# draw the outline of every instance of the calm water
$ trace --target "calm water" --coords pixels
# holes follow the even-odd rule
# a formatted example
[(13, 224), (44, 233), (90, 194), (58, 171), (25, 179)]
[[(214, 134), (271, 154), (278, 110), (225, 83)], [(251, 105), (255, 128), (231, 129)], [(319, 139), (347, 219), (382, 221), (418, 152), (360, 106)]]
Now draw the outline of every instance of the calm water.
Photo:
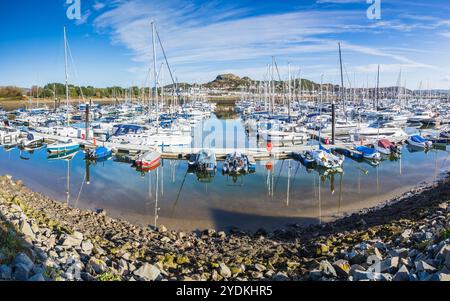
[[(124, 163), (115, 157), (109, 161), (88, 165), (83, 159), (83, 153), (79, 152), (71, 161), (57, 160), (48, 160), (45, 148), (31, 153), (14, 149), (8, 152), (0, 147), (0, 174), (8, 173), (21, 180), (31, 189), (42, 192), (51, 197), (81, 208), (104, 208), (109, 215), (145, 225), (164, 225), (170, 228), (187, 230), (209, 228), (224, 229), (235, 226), (245, 229), (267, 228), (271, 229), (290, 224), (308, 224), (329, 221), (345, 213), (375, 205), (424, 181), (433, 181), (449, 168), (449, 149), (412, 152), (405, 147), (401, 159), (396, 161), (384, 160), (377, 168), (365, 163), (359, 163), (347, 158), (344, 164), (344, 173), (326, 176), (316, 170), (308, 170), (298, 162), (291, 160), (258, 162), (256, 173), (238, 177), (234, 179), (219, 172), (209, 182), (198, 178), (196, 174), (187, 173), (187, 161), (163, 160), (159, 169), (143, 174), (130, 167), (132, 163)], [(256, 144), (256, 140), (246, 138), (240, 121), (236, 119), (222, 120), (213, 118), (203, 124), (203, 133), (193, 134), (210, 138), (203, 140), (203, 147), (218, 145), (224, 141), (228, 147)], [(67, 180), (69, 171), (69, 195), (67, 198)], [(234, 135), (223, 135), (224, 125), (229, 133)], [(211, 127), (215, 127), (215, 134), (211, 133)], [(202, 144), (200, 138), (194, 144)], [(218, 171), (222, 166), (222, 162), (218, 163)]]

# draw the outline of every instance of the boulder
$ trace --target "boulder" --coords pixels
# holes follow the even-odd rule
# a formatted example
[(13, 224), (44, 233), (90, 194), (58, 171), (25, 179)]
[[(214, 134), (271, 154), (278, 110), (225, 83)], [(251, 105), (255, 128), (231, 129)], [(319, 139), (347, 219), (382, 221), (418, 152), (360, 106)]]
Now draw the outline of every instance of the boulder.
[(219, 268), (219, 273), (222, 277), (227, 278), (231, 277), (231, 271), (226, 264), (222, 263), (220, 263)]
[(436, 268), (434, 267), (422, 260), (420, 260), (415, 262), (416, 271), (419, 272), (426, 272), (428, 273), (436, 271)]
[(64, 238), (63, 246), (66, 247), (77, 247), (81, 245), (82, 241), (83, 240), (74, 235), (67, 235), (65, 239)]
[(378, 272), (385, 273), (383, 272), (393, 273), (397, 270), (399, 263), (399, 257), (393, 257), (382, 261), (380, 264), (380, 271)]
[(22, 265), (24, 269), (28, 272), (30, 272), (32, 269), (34, 265), (33, 261), (24, 253), (19, 253), (14, 259), (12, 264), (14, 268), (15, 267), (19, 265)]
[(148, 263), (144, 263), (139, 269), (135, 270), (133, 274), (137, 276), (146, 281), (154, 281), (159, 277), (161, 273), (159, 269), (154, 265)]
[(337, 277), (337, 274), (335, 269), (328, 260), (324, 260), (320, 262), (319, 266), (319, 270), (322, 271), (323, 274), (329, 277)]
[(333, 267), (334, 267), (337, 274), (340, 278), (346, 278), (349, 276), (350, 268), (351, 268), (349, 262), (346, 260), (340, 259), (342, 260), (338, 260), (333, 263)]
[(393, 281), (409, 281), (410, 277), (410, 273), (405, 265), (402, 265), (394, 276), (393, 279)]
[(81, 248), (82, 250), (85, 254), (89, 255), (91, 254), (94, 247), (90, 240), (86, 240), (81, 243)]
[(96, 258), (92, 257), (89, 261), (86, 267), (88, 272), (92, 274), (101, 274), (105, 272), (107, 268), (107, 266), (105, 262)]
[(0, 279), (5, 280), (10, 280), (12, 276), (12, 268), (7, 265), (0, 265)]
[(36, 237), (33, 231), (31, 226), (30, 225), (27, 221), (23, 221), (21, 227), (21, 231), (25, 236), (30, 238), (34, 240)]
[(45, 279), (42, 273), (37, 273), (39, 274), (36, 274), (28, 279), (28, 281), (45, 281)]
[(445, 259), (444, 263), (446, 267), (450, 269), (450, 251), (448, 251), (445, 257)]
[(258, 263), (257, 262), (254, 266), (255, 269), (260, 272), (264, 272), (266, 269), (267, 268), (263, 265)]

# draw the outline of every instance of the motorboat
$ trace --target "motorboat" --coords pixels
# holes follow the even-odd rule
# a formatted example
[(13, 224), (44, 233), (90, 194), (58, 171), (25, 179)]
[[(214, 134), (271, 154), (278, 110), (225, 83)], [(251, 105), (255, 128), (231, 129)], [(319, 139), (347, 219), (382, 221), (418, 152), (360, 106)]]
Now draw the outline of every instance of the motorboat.
[(389, 155), (394, 154), (398, 154), (402, 151), (390, 141), (387, 139), (380, 139), (376, 141), (375, 141), (373, 145), (375, 150), (382, 154)]
[(426, 139), (419, 135), (411, 135), (407, 140), (408, 144), (415, 147), (420, 148), (428, 149), (432, 147), (432, 142)]
[(143, 168), (151, 168), (159, 165), (160, 164), (161, 154), (157, 152), (151, 151), (142, 154), (137, 157), (136, 161), (136, 165)]
[(79, 145), (78, 143), (73, 141), (70, 138), (69, 140), (65, 142), (57, 143), (50, 145), (47, 146), (47, 151), (52, 154), (65, 153), (76, 150), (78, 150), (80, 146)]

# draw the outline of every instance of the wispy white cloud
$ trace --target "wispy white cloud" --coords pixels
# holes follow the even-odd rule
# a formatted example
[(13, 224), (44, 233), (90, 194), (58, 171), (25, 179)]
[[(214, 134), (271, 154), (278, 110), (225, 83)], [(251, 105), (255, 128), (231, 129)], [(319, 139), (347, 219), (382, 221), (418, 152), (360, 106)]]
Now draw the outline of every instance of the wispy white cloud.
[[(387, 31), (410, 32), (426, 26), (418, 20), (414, 23), (405, 23), (395, 19), (367, 22), (366, 16), (359, 11), (345, 10), (306, 10), (258, 15), (253, 14), (250, 8), (244, 8), (229, 4), (224, 7), (222, 2), (215, 1), (199, 6), (189, 1), (161, 1), (120, 0), (94, 20), (95, 28), (100, 32), (111, 34), (113, 43), (123, 45), (128, 48), (133, 59), (139, 67), (132, 67), (128, 71), (134, 73), (145, 72), (150, 64), (152, 56), (151, 37), (151, 20), (155, 21), (170, 62), (182, 81), (208, 80), (219, 72), (230, 72), (260, 78), (264, 75), (266, 62), (270, 61), (271, 56), (282, 57), (284, 61), (293, 61), (298, 64), (304, 63), (308, 55), (313, 55), (318, 58), (302, 68), (315, 74), (322, 72), (335, 72), (338, 40), (343, 40), (346, 53), (359, 55), (384, 64), (386, 72), (390, 70), (397, 72), (402, 65), (405, 69), (435, 69), (433, 65), (417, 61), (408, 57), (406, 53), (412, 53), (414, 49), (407, 51), (388, 49), (384, 44), (373, 47), (363, 46), (349, 40), (348, 33), (383, 32)], [(362, 72), (373, 72), (373, 63), (357, 64), (354, 70)], [(316, 64), (323, 57), (328, 57), (328, 61), (322, 63), (325, 67), (319, 71), (307, 67)], [(336, 1), (349, 3), (357, 1)]]
[(98, 11), (103, 9), (103, 8), (107, 5), (101, 2), (98, 2), (96, 1), (93, 6), (94, 10)]

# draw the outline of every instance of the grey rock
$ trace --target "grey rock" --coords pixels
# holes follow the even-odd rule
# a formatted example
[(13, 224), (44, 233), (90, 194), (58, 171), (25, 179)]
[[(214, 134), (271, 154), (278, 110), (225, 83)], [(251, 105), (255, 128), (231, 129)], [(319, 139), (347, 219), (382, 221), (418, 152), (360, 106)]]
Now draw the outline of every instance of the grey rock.
[(399, 263), (399, 257), (393, 257), (382, 261), (380, 264), (380, 271), (378, 272), (385, 273), (383, 272), (393, 273), (397, 270)]
[(33, 261), (24, 253), (19, 253), (14, 259), (12, 264), (14, 268), (15, 267), (19, 265), (22, 265), (24, 269), (28, 272), (30, 272), (32, 269), (34, 265)]
[(155, 266), (151, 264), (147, 263), (144, 263), (140, 268), (136, 270), (133, 274), (147, 281), (155, 281), (161, 273), (159, 269)]
[(42, 273), (37, 273), (39, 274), (36, 274), (28, 279), (28, 281), (45, 281), (45, 279)]
[(399, 248), (401, 249), (396, 249), (389, 252), (389, 255), (390, 253), (391, 257), (395, 257), (397, 256), (401, 258), (405, 258), (409, 256), (409, 250), (405, 248)]
[(94, 248), (94, 253), (100, 255), (105, 255), (106, 253), (106, 251), (104, 249), (97, 245), (95, 245)]
[(82, 280), (85, 281), (96, 281), (96, 278), (90, 274), (86, 272), (81, 272), (81, 274), (80, 275)]
[(432, 275), (429, 275), (431, 274), (424, 271), (422, 271), (417, 273), (418, 279), (421, 281), (428, 281), (430, 280)]
[(349, 276), (350, 269), (350, 265), (347, 260), (339, 259), (341, 260), (338, 260), (333, 263), (333, 267), (334, 267), (338, 276), (342, 278), (345, 278)]
[(356, 272), (359, 271), (365, 271), (365, 268), (360, 265), (355, 264), (350, 267), (349, 275), (354, 277)]
[(86, 267), (88, 272), (92, 274), (101, 274), (105, 272), (107, 268), (107, 266), (105, 262), (101, 260), (95, 258), (91, 258), (88, 263)]
[(217, 231), (217, 236), (222, 239), (225, 239), (226, 237), (226, 233), (223, 231), (219, 231), (218, 233)]
[(286, 274), (282, 272), (278, 272), (278, 273), (272, 276), (272, 280), (277, 281), (288, 281), (289, 279), (289, 278)]
[(326, 260), (324, 260), (320, 262), (319, 266), (319, 270), (322, 271), (323, 274), (330, 277), (337, 277), (337, 274), (335, 269), (332, 265), (331, 263)]
[(410, 229), (406, 229), (401, 235), (402, 238), (404, 239), (408, 239), (410, 238), (412, 234), (412, 230)]
[(254, 267), (257, 271), (262, 272), (266, 270), (266, 267), (264, 265), (257, 263), (254, 265)]
[(7, 265), (0, 265), (0, 279), (7, 280), (11, 279), (12, 275), (12, 268)]
[(11, 211), (14, 212), (22, 212), (22, 208), (18, 205), (16, 204), (12, 204), (11, 207)]
[(356, 270), (352, 273), (352, 276), (354, 281), (371, 280), (375, 280), (375, 276), (373, 272), (368, 271), (364, 271)]
[(443, 241), (441, 246), (440, 244), (438, 247), (439, 249), (436, 254), (435, 259), (445, 261), (447, 255), (450, 251), (450, 244), (445, 244)]
[(354, 265), (355, 264), (361, 264), (365, 262), (366, 262), (367, 258), (366, 254), (365, 254), (361, 252), (353, 251), (348, 254), (348, 257), (350, 264)]
[(75, 231), (72, 236), (77, 239), (79, 240), (83, 240), (84, 239), (84, 235), (80, 232), (79, 231)]
[(257, 279), (262, 279), (264, 276), (262, 272), (257, 271), (253, 271), (251, 274), (252, 278)]
[(73, 235), (67, 235), (63, 243), (63, 246), (68, 247), (77, 247), (81, 245), (82, 239), (80, 239), (77, 237)]
[(393, 281), (408, 281), (410, 278), (410, 273), (405, 265), (402, 265), (394, 276), (393, 279)]
[(360, 271), (356, 270), (354, 274), (353, 279), (356, 281), (391, 281), (392, 279), (392, 275), (385, 273), (379, 273), (368, 271)]
[(311, 270), (308, 275), (309, 279), (313, 281), (317, 281), (321, 279), (322, 277), (322, 271), (318, 269), (313, 269), (315, 270)]
[(450, 251), (448, 251), (446, 255), (444, 263), (446, 267), (450, 269)]
[(420, 260), (415, 262), (416, 271), (419, 272), (427, 272), (427, 273), (436, 271), (436, 268), (434, 267), (422, 260)]
[(231, 271), (226, 264), (222, 263), (220, 263), (219, 268), (219, 273), (222, 277), (227, 278), (231, 277)]
[(89, 255), (91, 254), (94, 247), (90, 240), (85, 240), (87, 241), (83, 241), (81, 245), (81, 248), (84, 253)]
[(35, 239), (36, 237), (30, 225), (27, 221), (23, 221), (21, 227), (21, 232), (27, 237), (32, 238), (30, 239)]
[(12, 277), (14, 280), (19, 281), (24, 281), (28, 280), (30, 270), (28, 268), (25, 264), (21, 263), (15, 265), (14, 270)]

